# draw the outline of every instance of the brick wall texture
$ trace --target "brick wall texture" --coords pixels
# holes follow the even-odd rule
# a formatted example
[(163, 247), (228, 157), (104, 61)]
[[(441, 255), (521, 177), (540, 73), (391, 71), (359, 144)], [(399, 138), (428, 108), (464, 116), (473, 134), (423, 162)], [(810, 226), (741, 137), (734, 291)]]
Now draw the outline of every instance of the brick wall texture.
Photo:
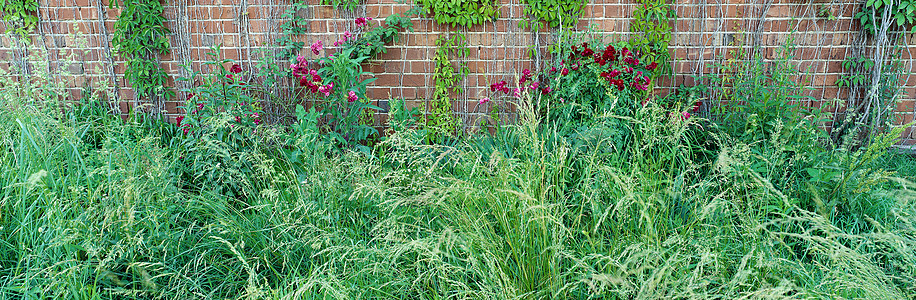
[[(774, 58), (779, 48), (792, 38), (797, 46), (794, 61), (807, 75), (798, 79), (811, 88), (803, 92), (816, 100), (805, 104), (819, 107), (833, 99), (846, 99), (848, 91), (833, 84), (844, 73), (842, 61), (853, 54), (857, 45), (866, 43), (860, 37), (858, 22), (852, 18), (862, 4), (852, 0), (812, 1), (778, 0), (677, 0), (672, 4), (678, 16), (674, 24), (671, 51), (674, 76), (659, 83), (659, 93), (665, 93), (672, 87), (691, 83), (692, 77), (717, 72), (709, 66), (736, 49), (758, 49), (765, 58)], [(470, 54), (466, 61), (471, 72), (461, 83), (462, 92), (454, 97), (453, 106), (458, 116), (467, 124), (473, 124), (489, 113), (489, 107), (479, 105), (477, 100), (484, 96), (490, 83), (505, 80), (511, 82), (521, 70), (535, 65), (529, 55), (530, 49), (542, 49), (556, 39), (550, 32), (536, 34), (518, 26), (519, 20), (526, 19), (523, 3), (518, 0), (500, 0), (500, 17), (496, 20), (468, 28), (448, 28), (426, 17), (413, 19), (414, 31), (402, 33), (398, 42), (388, 47), (388, 52), (364, 67), (378, 79), (368, 88), (368, 96), (384, 109), (389, 98), (404, 98), (411, 106), (425, 106), (432, 95), (435, 39), (456, 29), (467, 37)], [(222, 44), (222, 56), (238, 61), (245, 70), (257, 70), (259, 58), (276, 49), (281, 33), (282, 16), (291, 3), (285, 0), (168, 0), (165, 10), (172, 48), (171, 53), (159, 57), (173, 87), (182, 88), (189, 83), (175, 80), (188, 74), (183, 65), (199, 71), (212, 45)], [(112, 53), (110, 41), (121, 9), (109, 7), (109, 0), (39, 0), (39, 26), (32, 35), (33, 41), (47, 47), (52, 69), (76, 51), (77, 63), (67, 68), (73, 75), (63, 80), (76, 91), (90, 81), (107, 81), (118, 87), (118, 102), (122, 113), (143, 102), (135, 101), (133, 92), (123, 76), (126, 59)], [(356, 17), (372, 17), (376, 27), (387, 15), (406, 12), (411, 6), (391, 0), (368, 0), (354, 11), (345, 11), (311, 0), (296, 14), (308, 20), (307, 33), (296, 38), (309, 44), (320, 39), (328, 46), (341, 37), (344, 31), (359, 32), (353, 21)], [(635, 5), (634, 0), (593, 0), (585, 8), (578, 25), (578, 31), (590, 27), (605, 32), (612, 38), (625, 39), (629, 34), (629, 25)], [(908, 34), (902, 42), (903, 76), (900, 81), (904, 88), (903, 100), (896, 107), (897, 123), (913, 121), (915, 112), (916, 78), (907, 75), (913, 71), (911, 48), (905, 44), (916, 37)], [(24, 60), (25, 53), (4, 37), (0, 46), (0, 66), (7, 68)], [(185, 96), (180, 92), (171, 102), (151, 103), (172, 117), (183, 113), (178, 107)], [(84, 33), (89, 44), (79, 45), (70, 36), (76, 32)], [(916, 132), (905, 132), (903, 144), (916, 144)], [(844, 108), (831, 106), (825, 108), (841, 114)], [(289, 87), (289, 82), (278, 84), (276, 88)], [(313, 57), (306, 48), (303, 55)]]

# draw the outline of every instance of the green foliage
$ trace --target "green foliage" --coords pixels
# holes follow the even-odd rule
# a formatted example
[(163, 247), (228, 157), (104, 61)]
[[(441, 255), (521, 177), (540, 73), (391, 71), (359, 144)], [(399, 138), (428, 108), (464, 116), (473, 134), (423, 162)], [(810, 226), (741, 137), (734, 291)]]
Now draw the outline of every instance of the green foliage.
[[(848, 88), (859, 87), (867, 85), (869, 79), (866, 73), (857, 72), (852, 74), (844, 74), (839, 77), (835, 83), (839, 87), (844, 87)], [(863, 57), (846, 57), (843, 62), (842, 65), (845, 70), (871, 70), (875, 64), (874, 60)]]
[(909, 27), (916, 22), (916, 1), (904, 0), (866, 0), (863, 4), (862, 11), (856, 13), (854, 19), (859, 20), (863, 30), (874, 35), (880, 30), (881, 26), (880, 21), (885, 13), (889, 13), (889, 18), (893, 25), (900, 27)]
[(325, 5), (329, 5), (335, 8), (341, 9), (347, 11), (352, 11), (356, 9), (360, 5), (361, 1), (359, 0), (321, 0), (321, 4)]
[[(643, 55), (631, 49), (630, 42), (620, 42), (605, 44), (599, 39), (587, 39), (586, 35), (573, 34), (563, 37), (560, 43), (554, 45), (552, 55), (556, 58), (541, 84), (540, 94), (546, 94), (541, 97), (540, 110), (559, 126), (559, 131), (568, 135), (574, 135), (578, 132), (587, 132), (597, 116), (609, 113), (632, 118), (638, 108), (646, 104), (658, 75), (658, 63), (641, 59)], [(606, 133), (619, 136), (616, 142), (618, 146), (625, 144), (626, 129), (617, 125)], [(545, 86), (549, 86), (553, 91), (544, 93)]]
[(38, 9), (39, 4), (37, 0), (0, 0), (0, 10), (3, 14), (3, 21), (7, 22), (7, 33), (9, 33), (25, 37), (37, 26), (39, 19), (36, 14)]
[(347, 40), (342, 47), (342, 52), (352, 48), (352, 55), (354, 58), (359, 57), (364, 57), (375, 58), (380, 54), (387, 52), (385, 45), (390, 43), (397, 42), (399, 38), (399, 32), (404, 30), (413, 32), (413, 24), (408, 16), (413, 12), (409, 11), (405, 15), (397, 14), (390, 15), (385, 19), (384, 26), (375, 27), (361, 34), (355, 39)]
[(532, 28), (536, 31), (540, 31), (542, 25), (545, 24), (550, 27), (574, 27), (577, 23), (583, 9), (589, 0), (523, 0), (526, 5), (525, 10), (525, 14), (531, 17), (531, 19), (520, 21), (520, 27)]
[(422, 113), (418, 107), (412, 107), (411, 109), (407, 109), (404, 99), (397, 98), (389, 100), (389, 107), (388, 118), (389, 128), (394, 132), (401, 132), (411, 128), (416, 128), (419, 124), (419, 117)]
[[(459, 83), (469, 72), (465, 60), (469, 53), (466, 39), (463, 34), (453, 33), (439, 38), (436, 42), (437, 48), (435, 59), (436, 67), (434, 75), (435, 87), (429, 110), (430, 115), (426, 125), (429, 140), (434, 143), (439, 143), (456, 134), (460, 126), (459, 121), (456, 117), (452, 107), (450, 93), (460, 93)], [(457, 68), (453, 64), (453, 58), (459, 60)]]
[(447, 24), (451, 26), (463, 26), (468, 27), (488, 21), (494, 20), (499, 16), (498, 1), (494, 0), (453, 0), (447, 1), (425, 0), (418, 0), (416, 4), (422, 7), (422, 12), (433, 17), (436, 22), (440, 24)]
[(281, 34), (277, 41), (279, 45), (282, 49), (278, 55), (278, 57), (281, 61), (290, 60), (295, 57), (299, 50), (305, 46), (305, 43), (296, 39), (301, 35), (308, 32), (308, 19), (301, 17), (298, 12), (308, 7), (306, 2), (293, 2), (284, 12), (280, 19), (288, 20), (280, 25), (281, 30)]
[(658, 63), (660, 73), (670, 73), (670, 54), (668, 49), (671, 38), (671, 34), (672, 24), (676, 22), (677, 17), (667, 0), (639, 0), (633, 13), (633, 20), (630, 26), (632, 37), (630, 41), (631, 49), (636, 50), (643, 54), (640, 58), (645, 61)]
[[(240, 67), (231, 60), (220, 58), (220, 46), (215, 46), (208, 54), (212, 59), (203, 64), (206, 73), (202, 74), (200, 70), (192, 70), (187, 66), (190, 77), (178, 79), (197, 84), (192, 89), (183, 91), (190, 96), (181, 108), (186, 114), (178, 117), (178, 127), (184, 166), (181, 170), (185, 188), (228, 195), (232, 197), (253, 197), (246, 172), (252, 169), (257, 162), (254, 157), (247, 155), (256, 145), (257, 140), (251, 137), (262, 122), (262, 111), (257, 100), (252, 98), (246, 91), (249, 87), (242, 79), (243, 75)], [(227, 70), (225, 65), (233, 64), (233, 68)]]
[[(65, 86), (36, 73), (0, 77), (0, 123), (12, 125), (0, 127), (0, 194), (0, 298), (5, 299), (534, 299), (713, 299), (782, 298), (907, 299), (916, 296), (916, 184), (887, 171), (899, 167), (900, 159), (884, 160), (887, 147), (896, 142), (904, 127), (879, 136), (859, 150), (806, 147), (818, 139), (799, 140), (778, 125), (795, 123), (797, 115), (778, 115), (758, 137), (724, 127), (744, 125), (675, 116), (681, 108), (665, 108), (650, 101), (622, 115), (611, 109), (595, 116), (580, 138), (568, 138), (538, 108), (539, 95), (527, 89), (516, 98), (519, 122), (502, 127), (493, 135), (477, 135), (445, 145), (429, 144), (410, 126), (411, 113), (393, 100), (392, 118), (404, 126), (366, 153), (336, 148), (336, 142), (322, 132), (324, 111), (297, 106), (297, 122), (289, 126), (273, 124), (250, 128), (229, 144), (204, 126), (193, 143), (173, 124), (136, 115), (125, 120), (105, 109), (103, 98), (74, 99), (72, 109), (63, 110), (52, 101)], [(792, 73), (778, 63), (765, 72), (749, 69), (729, 79), (728, 89), (771, 100), (786, 100), (781, 72)], [(617, 140), (602, 128), (625, 128), (631, 132), (629, 144), (608, 150)], [(213, 98), (223, 97), (221, 79), (215, 78), (205, 88)], [(759, 82), (766, 89), (752, 90), (745, 82)], [(815, 122), (803, 122), (805, 130), (816, 129)], [(217, 70), (208, 76), (229, 75)]]
[[(125, 76), (136, 92), (138, 98), (144, 98), (152, 96), (170, 98), (174, 95), (174, 91), (167, 89), (165, 85), (168, 77), (158, 62), (156, 56), (168, 53), (170, 46), (168, 38), (169, 30), (164, 26), (165, 19), (162, 15), (163, 7), (159, 0), (124, 0), (120, 16), (114, 25), (115, 31), (113, 35), (112, 44), (115, 52), (127, 56), (127, 67), (125, 71)], [(111, 5), (116, 6), (118, 1), (112, 1)]]

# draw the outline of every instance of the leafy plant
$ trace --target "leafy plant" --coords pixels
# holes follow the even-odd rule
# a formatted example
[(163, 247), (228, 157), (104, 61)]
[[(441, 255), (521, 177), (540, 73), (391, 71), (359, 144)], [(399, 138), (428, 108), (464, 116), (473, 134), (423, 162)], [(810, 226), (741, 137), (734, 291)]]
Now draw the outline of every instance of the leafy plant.
[(670, 54), (668, 49), (671, 37), (672, 22), (676, 22), (677, 17), (674, 10), (670, 8), (668, 0), (638, 0), (633, 14), (633, 18), (630, 29), (633, 33), (630, 42), (630, 48), (642, 54), (641, 59), (648, 62), (654, 62), (658, 64), (660, 73), (670, 73)]
[(0, 0), (0, 10), (3, 14), (3, 19), (7, 24), (7, 33), (10, 33), (25, 37), (37, 26), (39, 19), (36, 14), (38, 9), (39, 4), (37, 0)]
[(536, 31), (540, 30), (543, 23), (550, 27), (573, 27), (577, 24), (579, 16), (581, 16), (583, 9), (589, 0), (522, 0), (526, 4), (524, 13), (532, 18), (520, 21), (520, 26), (532, 28)]
[(494, 0), (459, 0), (447, 1), (425, 0), (417, 0), (417, 4), (422, 8), (424, 14), (431, 15), (436, 22), (440, 24), (447, 24), (451, 26), (463, 26), (467, 27), (483, 23), (487, 21), (491, 21), (499, 17), (498, 1)]
[[(263, 112), (257, 99), (252, 98), (246, 91), (251, 87), (243, 79), (244, 75), (240, 65), (229, 59), (220, 58), (221, 48), (218, 44), (206, 54), (212, 58), (202, 65), (209, 70), (202, 76), (200, 70), (192, 70), (190, 66), (186, 66), (191, 76), (187, 78), (178, 78), (182, 81), (187, 81), (197, 85), (190, 89), (182, 91), (188, 95), (186, 103), (181, 107), (185, 114), (179, 117), (177, 125), (191, 138), (199, 135), (201, 130), (206, 131), (216, 131), (238, 126), (251, 127), (261, 124)], [(232, 66), (227, 69), (225, 65)]]
[(569, 36), (554, 48), (553, 56), (557, 59), (542, 81), (532, 89), (539, 87), (541, 93), (547, 95), (540, 109), (560, 126), (560, 132), (567, 134), (586, 130), (594, 121), (595, 116), (610, 112), (620, 116), (633, 116), (636, 110), (647, 103), (658, 74), (658, 63), (645, 61), (637, 50), (631, 50), (629, 42), (621, 42), (604, 44), (597, 40), (584, 40), (577, 36)]
[(360, 5), (361, 1), (359, 0), (321, 0), (322, 5), (329, 5), (335, 8), (341, 9), (347, 11), (352, 11), (356, 9)]
[(294, 59), (297, 52), (305, 46), (305, 43), (296, 38), (302, 34), (308, 32), (308, 19), (301, 17), (298, 13), (299, 11), (307, 8), (307, 2), (293, 2), (284, 12), (280, 19), (288, 20), (280, 25), (281, 30), (281, 34), (277, 41), (282, 48), (277, 57), (284, 61)]
[[(436, 42), (437, 48), (435, 59), (436, 67), (434, 75), (435, 89), (429, 105), (429, 111), (430, 115), (426, 125), (428, 132), (428, 140), (435, 143), (443, 142), (447, 138), (456, 134), (460, 124), (452, 109), (450, 94), (455, 93), (461, 93), (458, 84), (466, 75), (469, 71), (464, 60), (469, 54), (466, 44), (466, 39), (463, 34), (454, 33), (438, 38)], [(458, 67), (453, 65), (453, 57), (458, 60)]]
[[(125, 71), (125, 76), (136, 92), (138, 98), (144, 98), (154, 96), (168, 99), (174, 96), (174, 92), (165, 86), (168, 77), (155, 56), (168, 53), (170, 46), (168, 38), (169, 30), (163, 23), (167, 20), (162, 16), (163, 10), (163, 4), (158, 0), (123, 0), (124, 6), (119, 17), (114, 26), (115, 30), (112, 41), (113, 51), (127, 56), (127, 67)], [(109, 4), (113, 7), (117, 5), (118, 1), (113, 1)]]
[[(369, 29), (362, 33), (358, 33), (351, 37), (346, 36), (337, 42), (335, 46), (340, 45), (343, 52), (352, 48), (351, 56), (354, 58), (359, 57), (365, 57), (374, 58), (383, 53), (388, 52), (385, 45), (393, 42), (397, 42), (399, 38), (399, 32), (404, 30), (413, 32), (413, 24), (408, 16), (414, 12), (408, 11), (405, 15), (397, 14), (390, 15), (385, 19), (384, 26), (379, 26)], [(363, 18), (361, 17), (354, 20), (358, 28), (365, 29), (373, 18)]]
[(906, 27), (910, 26), (916, 22), (916, 1), (904, 0), (866, 0), (863, 4), (862, 11), (856, 13), (854, 19), (859, 20), (863, 30), (869, 33), (876, 33), (880, 28), (880, 21), (885, 13), (888, 13), (890, 21), (898, 27)]

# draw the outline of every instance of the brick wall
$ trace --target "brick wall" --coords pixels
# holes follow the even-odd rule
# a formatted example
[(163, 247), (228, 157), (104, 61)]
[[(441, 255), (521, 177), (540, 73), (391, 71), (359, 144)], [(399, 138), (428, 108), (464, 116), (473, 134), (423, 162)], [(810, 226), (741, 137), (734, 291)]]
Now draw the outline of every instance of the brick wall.
[[(834, 82), (843, 72), (841, 62), (855, 51), (859, 29), (852, 17), (859, 8), (857, 2), (850, 0), (827, 1), (745, 0), (678, 0), (673, 5), (678, 15), (673, 34), (672, 47), (674, 78), (660, 82), (659, 92), (663, 93), (681, 84), (691, 84), (693, 76), (716, 72), (708, 65), (735, 48), (736, 42), (749, 50), (758, 45), (766, 58), (773, 58), (777, 50), (791, 36), (798, 46), (795, 52), (797, 65), (808, 74), (806, 84), (812, 88), (804, 92), (816, 99), (807, 105), (819, 106), (834, 98), (847, 99), (846, 91), (835, 86)], [(189, 64), (192, 69), (200, 69), (211, 46), (221, 43), (223, 57), (238, 60), (245, 70), (254, 70), (263, 54), (259, 49), (273, 49), (280, 34), (281, 16), (291, 3), (283, 0), (169, 0), (164, 14), (171, 32), (172, 52), (161, 57), (162, 65), (169, 74), (172, 86), (183, 88), (189, 83), (174, 80), (188, 74), (180, 65)], [(67, 69), (74, 75), (64, 79), (71, 87), (82, 87), (88, 82), (107, 81), (118, 87), (119, 106), (123, 112), (143, 102), (134, 101), (134, 94), (123, 77), (125, 59), (111, 53), (110, 43), (113, 26), (120, 13), (118, 8), (109, 8), (109, 0), (39, 0), (40, 25), (33, 36), (33, 40), (48, 47), (52, 67), (79, 49), (78, 64)], [(488, 113), (491, 104), (479, 106), (477, 100), (486, 95), (488, 84), (500, 80), (513, 81), (518, 71), (536, 64), (528, 58), (528, 51), (535, 45), (541, 49), (556, 38), (550, 33), (535, 34), (518, 27), (518, 20), (525, 18), (520, 0), (500, 0), (500, 16), (497, 20), (469, 28), (457, 28), (468, 38), (470, 74), (461, 82), (463, 93), (456, 95), (453, 107), (466, 124), (474, 124)], [(411, 106), (425, 106), (432, 94), (435, 46), (436, 38), (452, 30), (427, 18), (413, 19), (414, 31), (402, 34), (399, 41), (388, 48), (388, 52), (365, 67), (377, 77), (367, 92), (383, 108), (390, 97), (405, 98)], [(410, 6), (390, 0), (367, 0), (366, 4), (351, 12), (343, 11), (308, 0), (309, 7), (297, 13), (308, 20), (308, 33), (300, 38), (310, 43), (318, 38), (330, 46), (345, 30), (358, 31), (352, 20), (358, 17), (373, 17), (376, 25), (389, 14), (406, 12)], [(635, 5), (629, 0), (594, 0), (585, 8), (578, 25), (579, 30), (590, 27), (610, 33), (612, 37), (625, 38), (629, 33), (629, 20)], [(905, 76), (904, 99), (896, 108), (900, 123), (914, 120), (916, 78)], [(4, 37), (0, 46), (0, 66), (21, 65), (26, 52), (12, 46), (8, 37)], [(180, 93), (173, 101), (153, 104), (172, 116), (180, 114), (177, 100), (185, 97)], [(75, 32), (84, 33), (89, 42), (84, 48), (67, 36)], [(912, 71), (911, 47), (903, 45), (905, 71)], [(907, 130), (904, 144), (916, 144), (916, 133)], [(842, 107), (828, 107), (832, 112), (843, 113)], [(275, 87), (280, 91), (290, 83)], [(906, 36), (905, 44), (915, 36)]]

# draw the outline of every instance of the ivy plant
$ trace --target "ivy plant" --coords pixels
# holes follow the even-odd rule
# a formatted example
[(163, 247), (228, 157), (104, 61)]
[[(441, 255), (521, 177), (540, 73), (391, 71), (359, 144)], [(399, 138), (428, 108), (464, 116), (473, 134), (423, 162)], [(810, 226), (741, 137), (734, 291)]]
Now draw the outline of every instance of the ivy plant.
[(889, 10), (891, 20), (897, 26), (905, 27), (916, 23), (916, 1), (910, 0), (900, 0), (899, 2), (895, 0), (867, 0), (864, 4), (862, 10), (856, 14), (854, 18), (860, 21), (863, 30), (871, 33), (876, 32), (879, 28), (879, 22), (884, 11)]
[(388, 16), (385, 20), (385, 26), (379, 26), (368, 30), (355, 39), (351, 39), (344, 42), (343, 46), (343, 50), (353, 48), (352, 57), (357, 57), (364, 56), (373, 58), (380, 54), (387, 52), (385, 44), (398, 41), (399, 32), (403, 30), (409, 31), (413, 31), (413, 25), (409, 17), (398, 14), (394, 14)]
[(360, 0), (321, 0), (322, 5), (329, 5), (334, 7), (348, 11), (352, 11), (356, 9), (360, 4)]
[(466, 46), (467, 40), (463, 34), (451, 34), (440, 38), (436, 40), (437, 49), (435, 58), (436, 64), (434, 77), (435, 89), (429, 110), (430, 116), (427, 124), (428, 140), (432, 142), (444, 142), (448, 137), (452, 136), (457, 132), (459, 125), (458, 121), (452, 109), (450, 96), (453, 92), (457, 94), (460, 90), (458, 83), (468, 74), (469, 70), (465, 62), (461, 59), (457, 68), (453, 64), (452, 57), (465, 58), (470, 54)]
[(38, 17), (36, 14), (38, 7), (38, 0), (0, 0), (0, 10), (3, 14), (3, 19), (8, 25), (7, 32), (13, 34), (24, 36), (28, 35), (38, 23)]
[(422, 8), (423, 13), (433, 16), (434, 20), (440, 24), (447, 24), (451, 26), (463, 26), (467, 27), (479, 24), (496, 19), (499, 15), (498, 2), (494, 0), (452, 0), (448, 1), (430, 0), (418, 0), (417, 4)]
[(676, 21), (676, 15), (673, 9), (671, 9), (668, 0), (637, 0), (638, 5), (633, 13), (633, 19), (631, 22), (631, 32), (634, 32), (630, 41), (630, 45), (640, 58), (647, 63), (654, 62), (659, 65), (659, 72), (664, 73), (670, 73), (670, 66), (668, 62), (670, 58), (670, 54), (668, 50), (671, 38), (672, 21)]
[(522, 0), (526, 4), (525, 13), (531, 17), (531, 19), (521, 21), (519, 26), (532, 28), (536, 31), (540, 30), (540, 26), (544, 23), (551, 27), (571, 27), (576, 25), (584, 7), (588, 2), (588, 0)]
[[(169, 52), (170, 44), (167, 36), (170, 32), (164, 24), (166, 20), (162, 15), (164, 5), (157, 0), (123, 0), (123, 9), (116, 23), (112, 42), (114, 51), (127, 57), (127, 65), (125, 76), (135, 90), (138, 98), (144, 98), (153, 96), (162, 97), (168, 99), (174, 96), (174, 91), (168, 90), (165, 86), (168, 77), (155, 57)], [(111, 1), (111, 7), (116, 6), (118, 1)]]

